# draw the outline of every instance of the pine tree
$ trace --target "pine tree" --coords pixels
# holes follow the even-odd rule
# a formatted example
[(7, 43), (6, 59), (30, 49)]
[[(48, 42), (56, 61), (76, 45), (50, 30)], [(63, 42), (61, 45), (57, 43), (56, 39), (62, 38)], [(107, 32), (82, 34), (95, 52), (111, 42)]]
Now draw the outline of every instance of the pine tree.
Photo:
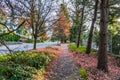
[(106, 72), (108, 72), (107, 57), (107, 33), (108, 29), (107, 31), (108, 23), (108, 4), (109, 0), (101, 0), (100, 11), (100, 30), (99, 34), (100, 38), (99, 44), (98, 57), (98, 63), (97, 68)]
[(90, 54), (91, 50), (92, 41), (93, 35), (94, 25), (97, 17), (97, 13), (98, 3), (99, 0), (95, 0), (94, 15), (94, 18), (92, 20), (92, 24), (91, 24), (89, 36), (87, 44), (86, 53), (89, 54)]

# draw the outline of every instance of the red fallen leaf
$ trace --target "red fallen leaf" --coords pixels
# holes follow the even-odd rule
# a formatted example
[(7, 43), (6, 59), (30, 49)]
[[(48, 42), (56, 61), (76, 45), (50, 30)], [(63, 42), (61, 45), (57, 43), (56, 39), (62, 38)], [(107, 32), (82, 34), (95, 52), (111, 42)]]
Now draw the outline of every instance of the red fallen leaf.
[(119, 79), (120, 75), (120, 67), (118, 65), (118, 61), (114, 59), (114, 57), (110, 55), (108, 55), (108, 65), (109, 73), (105, 73), (101, 71), (96, 68), (97, 64), (97, 56), (91, 55), (89, 56), (85, 54), (82, 54), (78, 53), (80, 54), (75, 54), (74, 52), (70, 52), (74, 54), (73, 55), (75, 61), (80, 65), (87, 70), (88, 80), (115, 80)]

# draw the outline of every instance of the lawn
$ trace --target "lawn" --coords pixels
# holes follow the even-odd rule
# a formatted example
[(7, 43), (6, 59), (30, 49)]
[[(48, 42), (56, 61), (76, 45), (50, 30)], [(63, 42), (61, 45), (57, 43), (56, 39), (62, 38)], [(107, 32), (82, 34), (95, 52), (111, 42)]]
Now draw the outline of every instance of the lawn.
[[(68, 45), (68, 48), (72, 51), (74, 51), (78, 53), (85, 53), (86, 51), (86, 46), (79, 46), (78, 49), (75, 43), (72, 43)], [(98, 50), (92, 49), (91, 48), (91, 52), (94, 53)]]

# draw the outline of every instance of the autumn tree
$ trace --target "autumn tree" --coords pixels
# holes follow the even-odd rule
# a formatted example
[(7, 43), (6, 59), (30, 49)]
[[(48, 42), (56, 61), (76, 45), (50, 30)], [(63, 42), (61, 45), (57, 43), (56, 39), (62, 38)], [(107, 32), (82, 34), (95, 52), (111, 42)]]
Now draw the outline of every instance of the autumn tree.
[(108, 4), (109, 0), (101, 0), (100, 9), (100, 30), (99, 34), (100, 38), (99, 44), (98, 57), (98, 61), (97, 68), (106, 72), (108, 72), (107, 57), (107, 38), (108, 24)]
[(24, 7), (22, 10), (24, 10), (22, 11), (26, 13), (23, 13), (28, 15), (25, 15), (29, 18), (30, 22), (30, 27), (32, 30), (31, 34), (32, 34), (34, 40), (34, 44), (33, 49), (36, 49), (36, 46), (38, 37), (43, 36), (41, 35), (46, 33), (45, 27), (42, 26), (46, 26), (47, 21), (49, 21), (51, 17), (50, 15), (53, 10), (53, 4), (51, 3), (54, 3), (54, 0), (15, 0), (19, 3), (20, 3), (21, 8)]
[(0, 3), (0, 25), (2, 28), (2, 32), (0, 34), (0, 43), (6, 47), (9, 51), (11, 53), (12, 52), (6, 44), (4, 38), (3, 40), (3, 36), (5, 36), (15, 32), (24, 24), (26, 20), (22, 21), (21, 23), (17, 23), (16, 19), (18, 19), (19, 15), (18, 13), (17, 15), (18, 8), (15, 8), (16, 5), (11, 1), (13, 0), (1, 0)]
[(56, 22), (53, 26), (53, 36), (57, 38), (57, 39), (61, 41), (61, 43), (66, 42), (66, 40), (69, 36), (70, 23), (68, 15), (67, 6), (65, 4), (61, 4), (60, 6), (60, 10), (58, 14), (58, 18)]
[(45, 23), (41, 26), (41, 27), (40, 31), (38, 35), (39, 38), (40, 36), (40, 41), (42, 41), (46, 39), (47, 39), (48, 35), (47, 37), (47, 29)]

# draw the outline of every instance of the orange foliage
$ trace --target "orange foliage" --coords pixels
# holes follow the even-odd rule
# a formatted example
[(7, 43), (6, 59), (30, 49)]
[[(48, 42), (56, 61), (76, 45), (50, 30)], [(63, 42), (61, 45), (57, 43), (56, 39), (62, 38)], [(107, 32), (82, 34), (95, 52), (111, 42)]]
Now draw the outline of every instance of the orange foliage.
[(4, 20), (6, 20), (6, 15), (5, 14), (7, 13), (5, 8), (1, 8), (0, 17), (1, 18)]
[(58, 34), (68, 37), (70, 32), (69, 31), (71, 23), (70, 22), (65, 15), (64, 12), (60, 12), (60, 14), (58, 14), (58, 18), (59, 18), (57, 22), (55, 23), (54, 28), (54, 34), (60, 33)]
[[(26, 27), (30, 26), (30, 19), (27, 19), (27, 20), (24, 24), (23, 26)], [(20, 23), (24, 21), (24, 18), (20, 17), (22, 18), (18, 18), (18, 23)]]

